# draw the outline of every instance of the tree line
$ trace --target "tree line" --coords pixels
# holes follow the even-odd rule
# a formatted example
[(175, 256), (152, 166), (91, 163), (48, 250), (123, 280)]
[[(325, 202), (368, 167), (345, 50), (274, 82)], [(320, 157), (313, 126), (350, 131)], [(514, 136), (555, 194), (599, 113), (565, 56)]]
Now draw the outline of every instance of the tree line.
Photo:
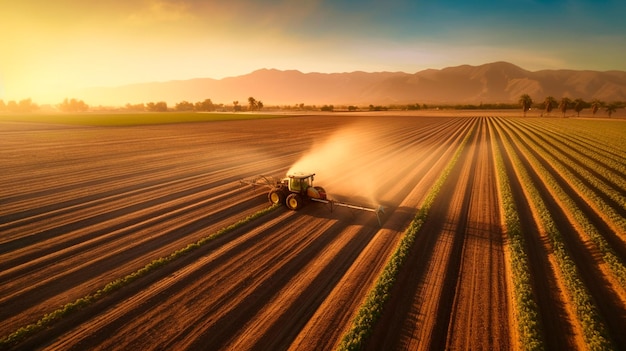
[[(174, 105), (173, 110), (182, 112), (187, 111), (209, 112), (214, 111), (223, 111), (228, 108), (223, 104), (214, 104), (211, 99), (205, 99), (204, 101), (200, 101), (193, 103), (186, 101), (182, 101)], [(0, 98), (0, 112), (28, 113), (40, 110), (40, 107), (29, 98), (17, 102), (13, 100), (6, 103)], [(124, 108), (126, 111), (145, 112), (166, 112), (171, 110), (166, 101), (159, 101), (153, 102), (134, 104), (127, 103)], [(54, 106), (60, 111), (65, 112), (86, 112), (91, 108), (82, 100), (71, 98), (72, 99), (65, 98), (62, 102)], [(249, 97), (247, 111), (260, 111), (264, 106), (263, 102), (253, 97)], [(239, 101), (233, 101), (232, 111), (242, 111), (245, 109), (239, 103)]]
[(581, 110), (586, 108), (590, 108), (593, 116), (602, 108), (608, 115), (610, 118), (617, 110), (617, 109), (626, 107), (626, 102), (617, 102), (607, 103), (598, 99), (595, 99), (590, 102), (587, 102), (580, 98), (572, 99), (564, 97), (558, 102), (554, 97), (550, 96), (546, 97), (542, 103), (534, 103), (532, 98), (527, 94), (522, 94), (519, 99), (519, 103), (522, 108), (524, 116), (532, 107), (543, 108), (541, 116), (549, 116), (556, 107), (562, 114), (564, 118), (568, 110), (573, 109), (579, 118)]
[[(193, 103), (185, 100), (175, 104), (172, 110), (180, 112), (202, 112), (225, 111), (230, 109), (231, 111), (236, 112), (243, 111), (244, 107), (236, 100), (232, 102), (232, 107), (228, 107), (222, 103), (215, 103), (210, 99), (207, 99)], [(125, 109), (129, 111), (142, 112), (163, 112), (170, 111), (170, 108), (166, 102), (161, 101), (159, 102), (154, 102), (135, 104), (126, 103)], [(260, 111), (264, 106), (263, 102), (253, 97), (249, 97), (248, 102), (247, 111)]]
[(4, 111), (20, 113), (28, 113), (39, 109), (38, 105), (34, 104), (30, 98), (28, 99), (24, 99), (17, 102), (14, 100), (9, 101), (6, 103), (0, 98), (0, 112)]
[[(272, 107), (276, 109), (307, 111), (326, 111), (331, 112), (339, 110), (356, 111), (418, 110), (425, 109), (453, 109), (462, 110), (482, 109), (486, 110), (493, 109), (518, 109), (521, 105), (524, 116), (532, 108), (537, 108), (541, 110), (541, 116), (551, 116), (555, 108), (565, 117), (568, 110), (574, 110), (578, 117), (583, 109), (590, 109), (594, 117), (599, 110), (604, 110), (610, 118), (618, 109), (626, 108), (626, 102), (619, 101), (607, 103), (597, 99), (587, 102), (580, 98), (574, 99), (564, 97), (557, 101), (554, 97), (548, 96), (541, 102), (537, 103), (527, 94), (522, 94), (519, 99), (518, 103), (492, 103), (444, 105), (433, 104), (429, 105), (416, 103), (408, 104), (372, 105), (359, 107), (354, 105), (338, 106), (326, 104), (321, 106), (300, 104)], [(210, 99), (196, 102), (182, 101), (171, 107), (164, 101), (133, 104), (127, 103), (121, 110), (135, 112), (165, 112), (169, 111), (188, 112), (209, 112), (218, 111), (222, 112), (259, 111), (265, 107), (263, 102), (253, 97), (249, 97), (247, 106), (243, 106), (238, 100), (233, 101), (231, 106), (220, 103), (215, 103)], [(0, 98), (0, 112), (28, 113), (36, 111), (41, 108), (29, 98), (18, 101), (13, 100), (6, 103)], [(61, 103), (54, 105), (60, 112), (85, 112), (90, 110), (90, 106), (82, 100), (65, 98)]]
[[(14, 100), (9, 101), (6, 103), (0, 98), (0, 112), (9, 111), (7, 112), (22, 113), (28, 113), (36, 111), (40, 109), (40, 106), (35, 103), (30, 98), (24, 99), (17, 102)], [(89, 106), (84, 101), (75, 99), (76, 98), (69, 99), (67, 97), (64, 101), (55, 106), (61, 111), (66, 112), (85, 112), (89, 110)]]

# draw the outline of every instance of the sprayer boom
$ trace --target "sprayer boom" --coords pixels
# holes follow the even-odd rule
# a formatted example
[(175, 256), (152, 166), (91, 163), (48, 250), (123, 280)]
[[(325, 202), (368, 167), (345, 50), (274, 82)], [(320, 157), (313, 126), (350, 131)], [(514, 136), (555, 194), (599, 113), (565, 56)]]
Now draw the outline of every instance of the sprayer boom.
[(335, 206), (345, 207), (347, 208), (365, 211), (374, 212), (376, 215), (380, 226), (382, 226), (381, 215), (384, 214), (384, 208), (381, 204), (376, 208), (347, 203), (329, 199), (328, 200), (312, 199), (310, 200), (314, 201), (329, 204), (332, 212)]
[(376, 214), (379, 223), (382, 227), (381, 215), (385, 212), (382, 206), (375, 208), (333, 200), (328, 198), (325, 189), (319, 186), (313, 186), (313, 182), (315, 174), (311, 173), (296, 172), (288, 174), (286, 177), (279, 180), (275, 178), (261, 175), (253, 178), (241, 179), (240, 183), (244, 185), (249, 185), (253, 187), (260, 186), (269, 188), (268, 199), (273, 204), (283, 204), (292, 210), (299, 210), (307, 201), (312, 201), (329, 204), (332, 213), (334, 206), (346, 207), (352, 209), (373, 212)]
[(271, 189), (275, 187), (277, 183), (277, 181), (274, 177), (268, 176), (260, 175), (255, 177), (242, 179), (240, 180), (240, 184), (245, 185), (249, 185), (253, 187), (260, 186), (266, 187)]

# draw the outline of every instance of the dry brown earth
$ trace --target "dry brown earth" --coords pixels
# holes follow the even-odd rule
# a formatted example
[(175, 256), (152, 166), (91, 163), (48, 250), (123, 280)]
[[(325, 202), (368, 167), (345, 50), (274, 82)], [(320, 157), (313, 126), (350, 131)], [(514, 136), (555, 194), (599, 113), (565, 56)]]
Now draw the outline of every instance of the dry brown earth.
[[(516, 120), (483, 117), (325, 115), (173, 125), (124, 127), (81, 127), (0, 122), (0, 158), (3, 163), (0, 184), (0, 336), (7, 335), (50, 312), (146, 265), (268, 206), (264, 190), (242, 188), (237, 180), (259, 174), (282, 176), (294, 163), (315, 167), (316, 181), (338, 199), (383, 204), (387, 210), (382, 228), (371, 213), (311, 204), (296, 213), (281, 209), (248, 224), (159, 269), (17, 345), (28, 349), (334, 349), (367, 293), (429, 191), (468, 133), (470, 138), (420, 232), (381, 319), (367, 343), (368, 349), (508, 349), (515, 345), (515, 329), (509, 297), (512, 292), (506, 276), (506, 243), (500, 212), (492, 146), (503, 138), (516, 139)], [(527, 238), (535, 291), (549, 348), (573, 348), (582, 344), (579, 327), (567, 311), (568, 300), (560, 289), (559, 276), (553, 272), (549, 246), (535, 222), (532, 209), (524, 206), (524, 185), (511, 179)], [(600, 268), (584, 274), (587, 283), (600, 285), (591, 291), (596, 299), (608, 298), (600, 308), (613, 341), (620, 342), (620, 326), (624, 326), (624, 299), (606, 279), (592, 277)], [(585, 245), (572, 239), (577, 263), (598, 267), (601, 259), (586, 252)], [(567, 215), (560, 215), (560, 226), (568, 227)], [(506, 162), (510, 175), (516, 174), (511, 162)]]

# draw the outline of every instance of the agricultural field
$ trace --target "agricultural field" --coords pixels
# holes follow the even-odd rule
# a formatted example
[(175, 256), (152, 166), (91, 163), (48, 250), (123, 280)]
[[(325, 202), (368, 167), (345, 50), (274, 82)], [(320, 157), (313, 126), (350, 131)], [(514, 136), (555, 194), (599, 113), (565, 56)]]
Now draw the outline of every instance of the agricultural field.
[[(509, 117), (492, 112), (474, 111), (462, 115), (336, 114), (180, 121), (185, 123), (46, 123), (38, 120), (0, 122), (0, 349), (108, 350), (113, 349), (309, 350), (358, 349), (372, 350), (493, 349), (621, 349), (626, 343), (626, 120)], [(323, 186), (333, 199), (386, 208), (381, 226), (373, 213), (312, 203), (297, 211), (269, 205), (266, 188), (241, 185), (240, 179), (263, 175), (279, 177), (290, 171), (315, 171), (315, 184)]]

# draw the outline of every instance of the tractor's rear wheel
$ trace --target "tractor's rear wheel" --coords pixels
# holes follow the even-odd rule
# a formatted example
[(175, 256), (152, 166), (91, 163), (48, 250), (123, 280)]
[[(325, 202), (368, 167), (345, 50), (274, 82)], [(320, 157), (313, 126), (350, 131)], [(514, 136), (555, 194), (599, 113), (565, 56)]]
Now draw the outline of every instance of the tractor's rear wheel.
[(271, 204), (281, 204), (285, 202), (285, 195), (283, 191), (276, 189), (269, 191), (268, 198)]
[(287, 196), (286, 200), (286, 204), (289, 209), (293, 210), (297, 210), (301, 208), (303, 204), (303, 200), (301, 196), (298, 194), (291, 194)]

